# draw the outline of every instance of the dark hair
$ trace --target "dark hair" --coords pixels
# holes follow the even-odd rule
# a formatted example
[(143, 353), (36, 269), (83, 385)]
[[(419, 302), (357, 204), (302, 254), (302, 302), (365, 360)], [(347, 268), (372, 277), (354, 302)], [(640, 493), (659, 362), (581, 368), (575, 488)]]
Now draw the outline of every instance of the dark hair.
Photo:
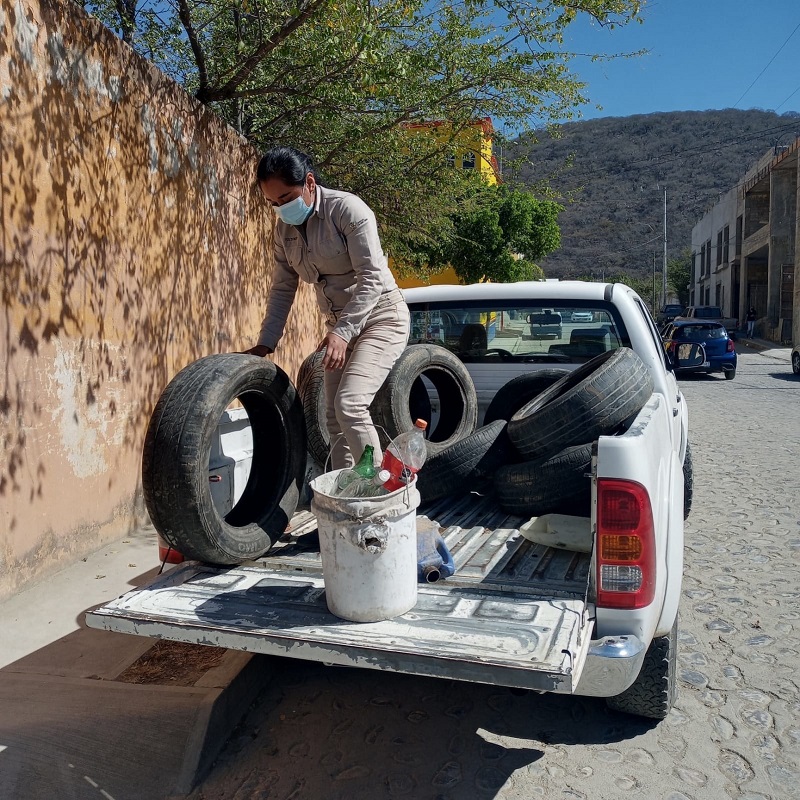
[(257, 170), (257, 178), (259, 182), (266, 180), (274, 176), (279, 178), (288, 185), (295, 186), (302, 185), (305, 181), (308, 173), (312, 173), (316, 182), (320, 183), (320, 178), (315, 168), (311, 157), (300, 151), (288, 146), (276, 146), (267, 151), (260, 160)]

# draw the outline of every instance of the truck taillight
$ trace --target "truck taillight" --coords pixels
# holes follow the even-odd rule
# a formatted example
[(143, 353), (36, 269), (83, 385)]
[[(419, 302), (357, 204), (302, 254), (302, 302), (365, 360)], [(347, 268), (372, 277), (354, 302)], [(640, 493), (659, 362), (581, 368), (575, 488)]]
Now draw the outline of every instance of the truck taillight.
[(597, 606), (609, 608), (641, 608), (651, 604), (655, 593), (655, 542), (653, 516), (648, 493), (644, 487), (632, 481), (600, 478), (597, 483)]

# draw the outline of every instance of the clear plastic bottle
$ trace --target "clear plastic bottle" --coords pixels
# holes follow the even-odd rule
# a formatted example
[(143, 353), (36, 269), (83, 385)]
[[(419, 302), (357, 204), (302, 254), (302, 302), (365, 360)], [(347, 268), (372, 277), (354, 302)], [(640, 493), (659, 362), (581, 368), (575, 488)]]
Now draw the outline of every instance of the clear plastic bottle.
[(369, 481), (373, 479), (378, 471), (374, 463), (374, 447), (367, 444), (359, 461), (352, 468), (343, 470), (339, 473), (336, 483), (336, 496), (341, 496), (350, 484), (359, 482), (365, 480)]
[(391, 442), (384, 453), (381, 468), (389, 471), (391, 476), (385, 484), (385, 488), (391, 492), (403, 487), (412, 481), (413, 477), (424, 464), (427, 453), (425, 441), (425, 431), (427, 427), (427, 421), (420, 419), (416, 419), (413, 430), (402, 433)]
[(365, 498), (378, 497), (388, 493), (384, 486), (391, 476), (388, 470), (380, 469), (372, 479), (362, 478), (355, 480), (350, 483), (340, 492), (339, 496), (345, 498)]

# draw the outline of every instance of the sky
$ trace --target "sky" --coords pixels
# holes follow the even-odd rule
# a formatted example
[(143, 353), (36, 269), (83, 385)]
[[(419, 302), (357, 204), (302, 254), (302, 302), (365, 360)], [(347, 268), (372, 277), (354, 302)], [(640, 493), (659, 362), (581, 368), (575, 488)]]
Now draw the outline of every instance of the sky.
[(588, 57), (578, 57), (572, 64), (572, 69), (588, 84), (586, 91), (592, 102), (581, 108), (582, 119), (673, 111), (734, 108), (800, 112), (800, 0), (646, 0), (643, 4), (643, 21), (610, 31), (585, 20), (573, 24), (565, 46), (575, 52), (613, 54), (647, 49), (646, 55), (593, 64)]

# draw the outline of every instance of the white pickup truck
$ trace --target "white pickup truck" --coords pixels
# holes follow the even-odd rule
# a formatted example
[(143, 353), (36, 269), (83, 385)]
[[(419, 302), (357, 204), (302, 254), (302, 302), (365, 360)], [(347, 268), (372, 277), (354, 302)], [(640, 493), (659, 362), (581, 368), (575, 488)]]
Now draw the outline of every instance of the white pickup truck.
[[(613, 432), (594, 439), (586, 475), (587, 511), (571, 520), (584, 530), (589, 547), (574, 550), (533, 541), (524, 533), (530, 518), (505, 512), (490, 493), (453, 495), (421, 505), (417, 524), (432, 526), (444, 536), (457, 565), (453, 577), (420, 586), (417, 606), (399, 618), (373, 623), (350, 623), (332, 616), (326, 607), (319, 549), (306, 544), (317, 527), (310, 511), (296, 512), (287, 531), (265, 555), (234, 566), (213, 566), (192, 560), (178, 565), (151, 582), (87, 614), (88, 625), (101, 629), (343, 665), (603, 698), (616, 710), (656, 718), (665, 718), (675, 700), (676, 682), (677, 615), (682, 582), (684, 521), (691, 499), (691, 460), (687, 436), (688, 410), (652, 319), (643, 301), (626, 285), (551, 281), (428, 287), (405, 292), (412, 316), (411, 342), (453, 342), (441, 325), (442, 315), (484, 328), (486, 357), (464, 360), (477, 391), (479, 425), (495, 393), (516, 376), (553, 367), (574, 371), (599, 353), (628, 347), (639, 356), (652, 380), (652, 392), (639, 412)], [(564, 319), (560, 338), (544, 340), (531, 334), (527, 317), (545, 306)], [(229, 507), (243, 494), (241, 485), (225, 493)], [(246, 445), (230, 462), (251, 457)], [(230, 467), (229, 480), (241, 480), (241, 471)], [(443, 412), (432, 397), (433, 417)]]

